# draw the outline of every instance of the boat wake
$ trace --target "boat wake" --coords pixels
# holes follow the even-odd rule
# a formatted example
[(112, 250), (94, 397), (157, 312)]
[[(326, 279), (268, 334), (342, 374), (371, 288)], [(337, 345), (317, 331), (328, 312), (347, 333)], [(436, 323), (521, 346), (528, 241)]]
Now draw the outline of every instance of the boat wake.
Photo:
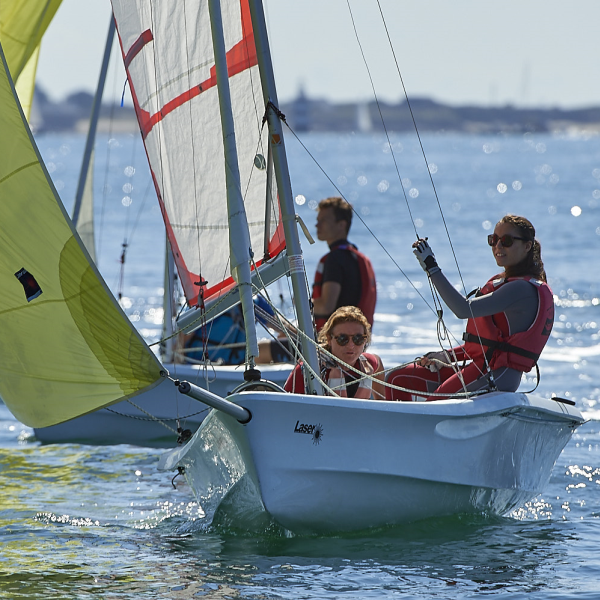
[(159, 468), (169, 470), (175, 459), (186, 475), (188, 468), (192, 468), (197, 473), (201, 473), (200, 479), (194, 478), (193, 489), (204, 514), (202, 518), (194, 521), (193, 527), (195, 531), (209, 532), (214, 530), (239, 534), (247, 533), (272, 535), (289, 537), (290, 533), (275, 522), (266, 510), (254, 482), (247, 472), (246, 464), (238, 445), (232, 437), (229, 431), (213, 412), (204, 422), (196, 434), (196, 443), (172, 451), (161, 458)]

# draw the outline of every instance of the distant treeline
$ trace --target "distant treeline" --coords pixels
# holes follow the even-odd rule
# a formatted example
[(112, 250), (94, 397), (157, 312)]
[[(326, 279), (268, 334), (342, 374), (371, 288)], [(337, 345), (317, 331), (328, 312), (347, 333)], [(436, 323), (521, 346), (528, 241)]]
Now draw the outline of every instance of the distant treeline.
[[(450, 106), (424, 98), (413, 98), (409, 104), (420, 131), (460, 131), (472, 133), (487, 132), (543, 132), (574, 129), (600, 133), (600, 106), (574, 110), (518, 108), (509, 105), (500, 107), (462, 106)], [(296, 100), (284, 104), (280, 107), (291, 127), (298, 131), (334, 131), (338, 132), (359, 131), (383, 131), (382, 117), (388, 131), (413, 131), (412, 116), (405, 101), (396, 104), (382, 103), (352, 103), (334, 104), (327, 101), (310, 99), (301, 94)], [(36, 89), (32, 119), (32, 124), (37, 132), (86, 130), (93, 102), (92, 93), (80, 92), (70, 95), (62, 102), (52, 102), (41, 89)], [(104, 104), (100, 113), (106, 128), (108, 122), (113, 123), (115, 131), (136, 130), (134, 110), (130, 107)]]

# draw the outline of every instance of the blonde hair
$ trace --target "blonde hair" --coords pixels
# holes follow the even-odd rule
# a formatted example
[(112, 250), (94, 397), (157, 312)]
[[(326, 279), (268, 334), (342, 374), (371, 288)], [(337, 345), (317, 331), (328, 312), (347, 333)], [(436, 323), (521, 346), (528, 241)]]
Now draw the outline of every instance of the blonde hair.
[(344, 306), (337, 309), (328, 319), (318, 334), (318, 342), (324, 346), (328, 350), (330, 350), (330, 342), (332, 335), (332, 331), (336, 325), (348, 322), (352, 323), (355, 322), (363, 326), (367, 339), (364, 348), (365, 350), (371, 340), (371, 327), (369, 323), (361, 310), (354, 306)]

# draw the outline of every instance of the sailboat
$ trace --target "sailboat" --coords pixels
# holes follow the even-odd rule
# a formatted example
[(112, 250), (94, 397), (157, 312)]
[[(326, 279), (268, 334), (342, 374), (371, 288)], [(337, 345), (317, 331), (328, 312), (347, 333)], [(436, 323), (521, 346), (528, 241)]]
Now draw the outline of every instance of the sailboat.
[[(262, 382), (253, 384), (256, 350), (249, 344), (248, 385), (223, 399), (182, 380), (178, 390), (215, 408), (187, 444), (163, 456), (160, 467), (182, 471), (201, 503), (211, 503), (238, 497), (242, 488), (281, 526), (295, 532), (335, 532), (388, 526), (420, 518), (466, 512), (506, 514), (538, 494), (547, 482), (554, 463), (575, 428), (583, 422), (580, 412), (569, 403), (520, 393), (491, 392), (475, 398), (464, 395), (437, 402), (395, 403), (324, 396), (319, 376), (301, 254), (287, 166), (282, 129), (261, 0), (209, 0), (167, 10), (158, 3), (113, 0), (113, 8), (134, 101), (180, 274), (194, 273), (202, 237), (211, 245), (228, 218), (230, 235), (223, 252), (231, 259), (230, 269), (225, 269), (226, 257), (213, 273), (203, 270), (203, 280), (190, 275), (186, 285), (198, 284), (205, 297), (182, 320), (184, 328), (210, 310), (211, 295), (238, 288), (245, 312), (251, 310), (248, 293), (252, 285), (253, 253), (261, 242), (253, 238), (251, 187), (274, 166), (277, 191), (305, 363), (315, 378), (308, 378), (306, 395), (287, 394)], [(191, 190), (197, 219), (181, 200), (182, 190)], [(226, 170), (215, 177), (212, 164), (225, 156)], [(176, 45), (169, 34), (175, 30), (182, 34)], [(185, 247), (189, 242), (196, 255), (190, 259)], [(203, 223), (203, 232), (189, 226), (192, 222)], [(253, 338), (252, 322), (247, 318), (249, 340)], [(224, 280), (218, 276), (231, 270), (232, 277)], [(215, 197), (224, 198), (221, 207), (215, 206)]]
[[(11, 124), (12, 154), (0, 149), (0, 191), (5, 199), (18, 194), (11, 226), (29, 226), (25, 240), (10, 231), (0, 241), (4, 276), (1, 294), (4, 332), (13, 347), (4, 349), (0, 363), (0, 393), (11, 411), (26, 424), (57, 423), (141, 393), (166, 380), (182, 393), (214, 408), (189, 442), (162, 456), (160, 468), (182, 471), (202, 506), (229, 505), (246, 511), (248, 498), (282, 527), (297, 533), (325, 533), (391, 526), (421, 518), (467, 512), (506, 514), (540, 493), (549, 478), (554, 462), (583, 418), (569, 402), (520, 393), (492, 392), (475, 397), (462, 395), (442, 401), (406, 403), (350, 399), (323, 395), (304, 269), (261, 0), (210, 0), (167, 5), (160, 2), (113, 0), (113, 10), (133, 98), (174, 258), (191, 309), (178, 322), (187, 331), (241, 300), (247, 336), (247, 362), (242, 385), (225, 397), (167, 373), (128, 321), (104, 285), (49, 182), (16, 104), (8, 77), (0, 81), (0, 101), (11, 109), (0, 113), (0, 126)], [(288, 394), (258, 371), (254, 358), (258, 355), (252, 296), (282, 274), (291, 278), (302, 355), (309, 372), (305, 394)], [(45, 211), (39, 216), (23, 209), (23, 187), (35, 184), (35, 199)], [(55, 344), (57, 350), (46, 358), (45, 350)]]

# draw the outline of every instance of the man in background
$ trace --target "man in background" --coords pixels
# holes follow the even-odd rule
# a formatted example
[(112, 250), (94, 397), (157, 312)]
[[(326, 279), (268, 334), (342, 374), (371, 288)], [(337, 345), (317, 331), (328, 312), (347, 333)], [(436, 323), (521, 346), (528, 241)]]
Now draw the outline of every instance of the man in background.
[(341, 306), (356, 306), (361, 310), (372, 327), (376, 302), (376, 281), (371, 261), (352, 244), (347, 239), (351, 225), (353, 213), (352, 206), (340, 197), (331, 197), (321, 201), (318, 206), (316, 229), (318, 239), (327, 242), (330, 252), (321, 258), (317, 267), (312, 294), (317, 332), (334, 311)]
[[(318, 240), (327, 242), (330, 251), (321, 258), (317, 266), (312, 293), (316, 331), (319, 331), (333, 312), (341, 306), (356, 306), (361, 310), (372, 327), (376, 302), (376, 281), (371, 261), (347, 239), (351, 225), (353, 213), (352, 206), (340, 197), (330, 197), (321, 201), (318, 206), (316, 228)], [(257, 363), (286, 362), (291, 361), (287, 339), (280, 339), (260, 344)]]

